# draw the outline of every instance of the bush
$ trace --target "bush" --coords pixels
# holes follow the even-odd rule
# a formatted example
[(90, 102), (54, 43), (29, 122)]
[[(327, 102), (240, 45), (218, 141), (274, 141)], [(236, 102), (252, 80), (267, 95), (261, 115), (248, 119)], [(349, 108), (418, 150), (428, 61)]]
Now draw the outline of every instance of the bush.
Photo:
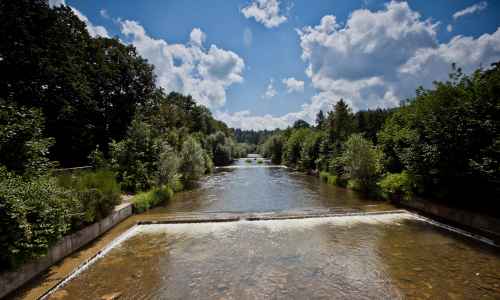
[(413, 190), (413, 182), (410, 175), (405, 171), (401, 173), (393, 174), (390, 173), (384, 176), (377, 184), (381, 190), (381, 194), (383, 198), (398, 201), (411, 197)]
[(360, 134), (352, 134), (346, 142), (344, 151), (339, 159), (343, 166), (346, 178), (354, 181), (351, 185), (356, 187), (357, 190), (368, 191), (375, 186), (373, 185), (380, 174), (382, 170), (382, 165), (381, 161), (383, 153), (378, 148), (374, 147), (371, 141), (364, 139)]
[(75, 197), (80, 203), (82, 217), (80, 222), (91, 223), (100, 220), (110, 214), (116, 205), (120, 204), (120, 196), (121, 192), (120, 187), (116, 180), (114, 173), (106, 170), (99, 170), (94, 172), (90, 171), (86, 171), (74, 174), (64, 175), (58, 177), (58, 181), (59, 185), (71, 191)]
[(333, 175), (327, 172), (322, 171), (321, 173), (320, 171), (320, 178), (322, 181), (331, 185), (334, 185), (342, 187), (346, 187), (347, 185), (347, 181), (339, 176)]
[(180, 164), (180, 160), (172, 147), (165, 143), (163, 144), (162, 150), (159, 156), (158, 166), (157, 185), (160, 186), (167, 185), (171, 186), (173, 183), (178, 171)]
[(262, 159), (258, 159), (257, 162), (257, 164), (263, 164), (263, 160)]
[(205, 170), (204, 151), (200, 145), (193, 137), (189, 136), (183, 143), (180, 155), (181, 159), (180, 171), (182, 176), (183, 182), (186, 185), (190, 185), (197, 180), (204, 174)]
[(0, 165), (5, 166), (9, 170), (18, 174), (37, 175), (45, 174), (48, 169), (54, 165), (48, 160), (49, 149), (54, 142), (53, 138), (44, 137), (44, 118), (42, 114), (38, 109), (19, 106), (5, 103), (4, 100), (0, 99)]
[(0, 269), (12, 268), (33, 258), (46, 254), (47, 250), (67, 233), (71, 228), (71, 219), (76, 216), (75, 212), (78, 208), (78, 204), (69, 194), (59, 187), (54, 179), (42, 177), (28, 181), (14, 174), (6, 172), (5, 168), (0, 168), (0, 249)]
[(147, 192), (143, 192), (135, 195), (132, 201), (134, 207), (134, 211), (140, 213), (145, 211), (155, 206), (172, 198), (174, 193), (170, 187), (165, 187), (163, 188), (156, 188), (151, 190)]
[(246, 159), (245, 160), (246, 163), (250, 163), (250, 165), (253, 161), (254, 160), (248, 158)]

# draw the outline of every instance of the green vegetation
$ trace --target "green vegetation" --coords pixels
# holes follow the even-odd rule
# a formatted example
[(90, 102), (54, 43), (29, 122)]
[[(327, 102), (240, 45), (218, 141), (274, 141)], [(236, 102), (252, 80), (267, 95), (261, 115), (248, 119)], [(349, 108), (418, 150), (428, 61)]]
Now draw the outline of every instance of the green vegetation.
[(157, 205), (167, 201), (173, 197), (174, 191), (169, 187), (162, 188), (155, 188), (147, 192), (143, 192), (139, 193), (133, 197), (132, 201), (134, 209), (134, 211), (140, 213), (145, 211)]
[(276, 163), (282, 162), (290, 167), (305, 171), (313, 170), (319, 173), (322, 180), (329, 183), (343, 186), (347, 183), (348, 187), (385, 198), (398, 200), (418, 196), (445, 202), (449, 205), (482, 211), (491, 214), (498, 214), (497, 203), (491, 200), (500, 198), (500, 104), (498, 94), (500, 90), (500, 64), (493, 64), (488, 70), (481, 69), (469, 76), (465, 75), (457, 67), (447, 82), (436, 82), (433, 89), (427, 90), (419, 88), (416, 93), (416, 97), (405, 102), (400, 107), (389, 110), (372, 110), (353, 113), (343, 100), (338, 101), (332, 110), (325, 115), (321, 110), (318, 114), (315, 127), (307, 126), (305, 122), (298, 122), (288, 129), (276, 131), (259, 146), (261, 153)]
[[(255, 146), (235, 141), (234, 132), (222, 122), (214, 119), (210, 111), (190, 97), (176, 93), (167, 94), (155, 85), (153, 66), (140, 56), (133, 46), (124, 44), (116, 38), (92, 38), (86, 30), (86, 26), (68, 6), (49, 7), (46, 0), (0, 1), (1, 66), (0, 87), (0, 218), (1, 231), (0, 244), (3, 249), (0, 259), (1, 267), (13, 267), (17, 264), (42, 254), (65, 234), (106, 217), (120, 201), (121, 190), (138, 194), (133, 202), (137, 211), (143, 211), (171, 198), (173, 193), (193, 186), (200, 177), (212, 171), (214, 165), (224, 165), (255, 150)], [(91, 164), (96, 170), (53, 176), (52, 169), (56, 166), (65, 167), (83, 166)]]
[(254, 160), (248, 158), (246, 159), (245, 160), (246, 163), (250, 163), (250, 165), (253, 161)]
[(96, 171), (85, 171), (74, 174), (70, 174), (58, 176), (58, 182), (59, 186), (67, 190), (78, 201), (80, 210), (76, 213), (79, 215), (78, 221), (83, 223), (92, 223), (100, 220), (111, 213), (116, 205), (120, 203), (121, 199), (121, 192), (120, 187), (116, 180), (114, 173), (106, 170), (98, 170)]
[(0, 248), (0, 265), (2, 269), (15, 267), (25, 261), (45, 254), (48, 248), (59, 240), (65, 234), (72, 229), (72, 222), (79, 217), (75, 214), (80, 204), (58, 185), (54, 178), (43, 177), (31, 179), (26, 179), (7, 171), (4, 167), (0, 167)]
[(257, 164), (263, 164), (264, 163), (263, 159), (258, 159), (257, 162)]

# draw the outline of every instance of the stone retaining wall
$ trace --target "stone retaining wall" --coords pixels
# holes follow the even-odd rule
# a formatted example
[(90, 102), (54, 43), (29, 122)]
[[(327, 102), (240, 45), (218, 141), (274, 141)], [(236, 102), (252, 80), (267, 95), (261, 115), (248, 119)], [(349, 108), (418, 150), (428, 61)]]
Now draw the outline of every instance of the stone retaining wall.
[(58, 262), (67, 256), (73, 253), (98, 237), (131, 215), (132, 215), (132, 206), (129, 202), (116, 207), (113, 213), (100, 221), (82, 229), (76, 233), (66, 236), (54, 246), (49, 249), (47, 255), (23, 265), (15, 271), (0, 273), (0, 299), (20, 287)]
[(401, 206), (421, 212), (441, 219), (463, 227), (477, 231), (477, 233), (481, 234), (494, 240), (496, 244), (500, 244), (500, 219), (498, 219), (484, 215), (450, 207), (438, 204), (421, 199), (415, 199), (408, 201), (402, 201), (398, 203)]

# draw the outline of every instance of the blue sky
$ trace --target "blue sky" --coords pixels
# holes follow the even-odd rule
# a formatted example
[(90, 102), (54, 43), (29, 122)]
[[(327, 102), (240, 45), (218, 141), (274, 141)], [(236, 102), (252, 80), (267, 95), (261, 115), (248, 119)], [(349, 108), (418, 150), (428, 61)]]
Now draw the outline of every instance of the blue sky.
[(417, 85), (430, 86), (433, 80), (446, 79), (452, 62), (456, 62), (467, 72), (500, 60), (500, 1), (454, 1), (448, 0), (393, 2), (369, 0), (353, 1), (313, 0), (241, 0), (182, 1), (124, 0), (50, 0), (52, 5), (66, 4), (72, 7), (80, 18), (85, 21), (91, 35), (115, 36), (124, 42), (134, 44), (141, 55), (155, 65), (159, 84), (166, 89), (192, 94), (200, 103), (209, 107), (216, 117), (235, 127), (254, 129), (285, 127), (300, 118), (312, 122), (319, 109), (328, 110), (342, 97), (355, 109), (396, 106), (401, 100), (412, 96)]

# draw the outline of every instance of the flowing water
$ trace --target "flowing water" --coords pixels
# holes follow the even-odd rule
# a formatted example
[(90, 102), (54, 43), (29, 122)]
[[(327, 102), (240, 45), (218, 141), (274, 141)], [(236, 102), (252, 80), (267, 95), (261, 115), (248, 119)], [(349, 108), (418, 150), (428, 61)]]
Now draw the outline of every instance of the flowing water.
[[(101, 258), (96, 260), (48, 297), (54, 299), (103, 299), (118, 296), (122, 299), (415, 299), (500, 299), (500, 254), (496, 248), (431, 224), (413, 214), (401, 212), (298, 219), (176, 224), (141, 225), (134, 227)], [(260, 212), (294, 210), (317, 208), (359, 208), (376, 203), (359, 197), (353, 192), (321, 184), (315, 178), (293, 173), (284, 168), (242, 163), (223, 169), (205, 180), (198, 189), (182, 194), (164, 207), (154, 210), (151, 214), (165, 215), (187, 212)]]

